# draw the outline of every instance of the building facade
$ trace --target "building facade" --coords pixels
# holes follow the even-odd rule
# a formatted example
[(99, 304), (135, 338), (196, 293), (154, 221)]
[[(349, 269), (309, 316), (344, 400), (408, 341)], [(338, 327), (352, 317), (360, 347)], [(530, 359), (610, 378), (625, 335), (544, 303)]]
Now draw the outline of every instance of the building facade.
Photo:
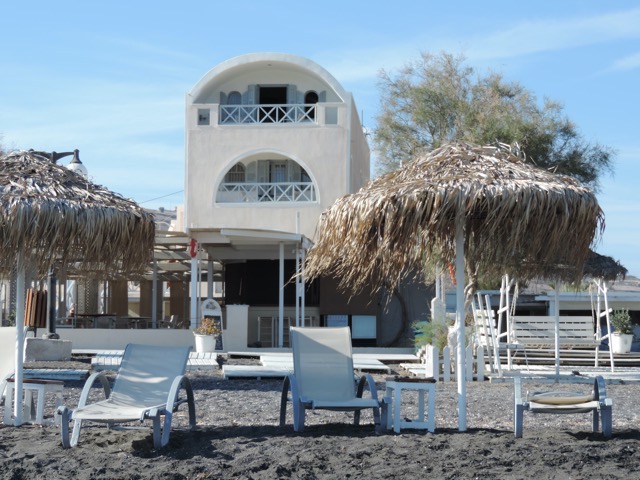
[[(351, 324), (356, 338), (359, 332), (374, 342), (377, 330), (376, 305), (335, 294), (335, 282), (324, 280), (304, 285), (302, 279), (290, 280), (304, 260), (305, 251), (312, 243), (321, 214), (339, 197), (357, 191), (370, 178), (370, 151), (353, 97), (327, 70), (310, 60), (293, 55), (277, 53), (254, 53), (233, 58), (218, 65), (201, 78), (186, 96), (186, 144), (184, 230), (198, 245), (198, 257), (223, 266), (227, 337), (234, 347), (259, 346), (265, 347), (286, 346), (288, 326), (298, 324), (312, 325)], [(332, 308), (323, 308), (323, 297), (331, 300)], [(336, 295), (343, 304), (336, 307)]]

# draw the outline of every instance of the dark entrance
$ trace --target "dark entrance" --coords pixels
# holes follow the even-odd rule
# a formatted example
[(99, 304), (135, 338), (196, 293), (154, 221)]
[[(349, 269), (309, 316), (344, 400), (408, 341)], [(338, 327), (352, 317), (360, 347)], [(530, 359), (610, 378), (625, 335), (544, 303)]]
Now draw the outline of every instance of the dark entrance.
[(276, 87), (260, 87), (259, 92), (259, 102), (261, 105), (286, 104), (287, 102), (287, 90), (286, 86)]
[(260, 108), (259, 113), (259, 118), (261, 123), (280, 123), (288, 121), (287, 114), (287, 107), (281, 106), (269, 106), (272, 105), (285, 105), (287, 102), (287, 89), (285, 85), (281, 87), (259, 87), (259, 104), (265, 106)]

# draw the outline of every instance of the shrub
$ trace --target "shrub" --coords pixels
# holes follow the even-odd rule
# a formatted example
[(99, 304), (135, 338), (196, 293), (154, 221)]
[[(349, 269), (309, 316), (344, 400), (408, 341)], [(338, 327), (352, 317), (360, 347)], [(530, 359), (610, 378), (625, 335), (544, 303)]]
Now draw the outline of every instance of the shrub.
[(620, 309), (613, 312), (610, 317), (610, 321), (616, 332), (623, 334), (633, 334), (633, 330), (631, 322), (631, 318), (628, 309)]

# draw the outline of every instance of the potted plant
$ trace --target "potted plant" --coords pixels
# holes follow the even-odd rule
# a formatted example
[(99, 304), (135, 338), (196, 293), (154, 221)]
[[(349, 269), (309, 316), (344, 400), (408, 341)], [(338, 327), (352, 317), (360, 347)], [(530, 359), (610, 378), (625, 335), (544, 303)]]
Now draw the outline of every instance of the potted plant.
[(195, 337), (196, 352), (215, 352), (216, 338), (222, 333), (217, 323), (214, 318), (206, 317), (201, 320), (199, 327), (193, 330)]
[(620, 309), (613, 312), (610, 317), (610, 322), (614, 329), (610, 336), (611, 340), (611, 346), (613, 353), (628, 353), (630, 352), (633, 339), (633, 331), (630, 314), (627, 309)]

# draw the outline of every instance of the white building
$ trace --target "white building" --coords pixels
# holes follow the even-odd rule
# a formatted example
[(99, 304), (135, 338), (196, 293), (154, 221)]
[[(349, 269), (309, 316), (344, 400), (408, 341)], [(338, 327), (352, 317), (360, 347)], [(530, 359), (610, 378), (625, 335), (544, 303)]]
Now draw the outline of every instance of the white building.
[[(209, 71), (186, 95), (186, 150), (184, 231), (198, 243), (200, 257), (224, 265), (227, 342), (230, 347), (287, 345), (288, 326), (304, 320), (306, 324), (350, 323), (356, 337), (374, 339), (376, 335), (376, 308), (356, 301), (348, 305), (343, 299), (335, 311), (335, 287), (324, 281), (302, 287), (289, 282), (314, 236), (320, 215), (339, 197), (356, 191), (368, 181), (370, 174), (370, 152), (353, 98), (325, 68), (305, 58), (282, 53), (254, 53), (230, 59)], [(323, 308), (323, 298), (334, 307)], [(192, 323), (197, 314), (192, 310)]]

